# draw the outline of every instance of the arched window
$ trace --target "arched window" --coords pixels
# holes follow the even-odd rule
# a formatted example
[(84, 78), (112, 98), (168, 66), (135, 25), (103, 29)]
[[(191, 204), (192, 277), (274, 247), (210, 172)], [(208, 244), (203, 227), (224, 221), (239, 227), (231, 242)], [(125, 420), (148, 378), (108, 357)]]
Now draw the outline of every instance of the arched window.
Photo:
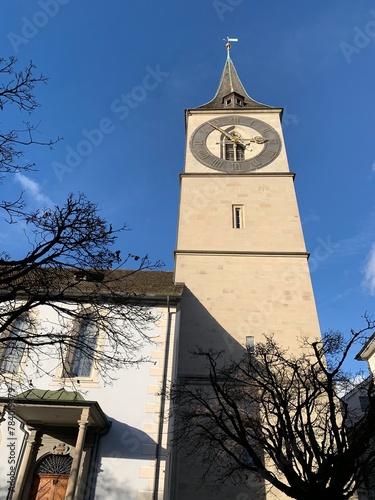
[(3, 373), (15, 374), (19, 371), (25, 348), (25, 344), (21, 339), (23, 337), (27, 337), (29, 327), (29, 323), (26, 317), (20, 317), (12, 324), (9, 334), (5, 337), (10, 339), (1, 343), (0, 352), (0, 357), (1, 361), (0, 366), (0, 372)]
[(73, 458), (69, 455), (47, 454), (38, 464), (35, 470), (35, 474), (58, 475), (69, 475), (70, 473)]
[[(233, 125), (225, 130), (226, 134), (222, 134), (220, 142), (221, 144), (221, 157), (226, 160), (233, 161), (243, 161), (245, 158), (245, 144), (240, 140), (240, 136)], [(237, 138), (239, 140), (234, 140)]]
[(95, 321), (89, 318), (84, 318), (80, 323), (78, 332), (74, 339), (74, 346), (70, 355), (70, 360), (68, 363), (68, 371), (67, 375), (71, 377), (90, 377), (92, 372), (93, 364), (98, 338), (98, 329)]

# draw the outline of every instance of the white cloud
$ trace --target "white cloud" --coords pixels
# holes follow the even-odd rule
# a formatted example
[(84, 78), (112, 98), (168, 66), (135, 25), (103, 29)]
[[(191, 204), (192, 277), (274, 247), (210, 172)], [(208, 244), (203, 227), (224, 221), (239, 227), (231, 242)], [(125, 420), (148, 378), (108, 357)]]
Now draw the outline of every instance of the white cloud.
[(372, 165), (372, 171), (374, 171), (375, 173), (375, 160)]
[(375, 295), (375, 243), (374, 243), (368, 255), (364, 270), (364, 274), (365, 276), (363, 282), (364, 287), (369, 291), (371, 295)]
[(39, 184), (35, 181), (29, 178), (21, 173), (16, 173), (16, 179), (21, 185), (23, 189), (38, 205), (42, 205), (44, 207), (53, 205), (52, 200), (48, 196), (43, 193)]
[(319, 216), (315, 210), (310, 210), (309, 214), (303, 218), (303, 224), (305, 224), (311, 222), (316, 222), (320, 221), (320, 217)]

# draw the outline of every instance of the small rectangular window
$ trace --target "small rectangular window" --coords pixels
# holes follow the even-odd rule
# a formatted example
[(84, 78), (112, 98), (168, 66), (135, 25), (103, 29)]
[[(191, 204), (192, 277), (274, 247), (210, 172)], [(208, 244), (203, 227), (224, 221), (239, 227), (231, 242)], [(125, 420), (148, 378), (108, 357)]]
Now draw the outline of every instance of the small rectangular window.
[(233, 228), (238, 229), (243, 228), (244, 226), (244, 221), (243, 206), (241, 205), (233, 205), (232, 207), (233, 227)]
[(255, 344), (254, 336), (246, 336), (246, 348), (250, 350), (254, 350)]

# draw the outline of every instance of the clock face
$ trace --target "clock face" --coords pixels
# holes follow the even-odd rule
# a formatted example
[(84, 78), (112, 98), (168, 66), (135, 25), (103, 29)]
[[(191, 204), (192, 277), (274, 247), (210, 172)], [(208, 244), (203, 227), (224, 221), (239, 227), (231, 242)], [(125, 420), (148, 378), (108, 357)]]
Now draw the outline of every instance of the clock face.
[(205, 165), (216, 170), (228, 172), (248, 172), (260, 169), (275, 160), (281, 150), (281, 139), (276, 130), (268, 124), (258, 119), (234, 115), (215, 118), (204, 123), (195, 130), (190, 141), (190, 148), (195, 158)]

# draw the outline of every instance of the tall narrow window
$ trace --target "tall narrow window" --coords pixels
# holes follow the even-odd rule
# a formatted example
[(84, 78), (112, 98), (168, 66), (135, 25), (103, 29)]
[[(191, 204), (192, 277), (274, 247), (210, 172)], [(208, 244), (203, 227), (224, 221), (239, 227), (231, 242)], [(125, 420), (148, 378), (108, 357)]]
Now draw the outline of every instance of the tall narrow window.
[(254, 336), (246, 336), (246, 348), (251, 351), (254, 351), (255, 345), (255, 343)]
[(231, 161), (243, 161), (244, 159), (244, 146), (240, 144), (237, 144), (233, 142), (225, 142), (225, 159)]
[(232, 208), (233, 228), (238, 229), (240, 229), (244, 227), (243, 205), (233, 205)]
[(25, 344), (21, 339), (27, 336), (28, 326), (27, 318), (23, 317), (19, 317), (13, 324), (10, 332), (7, 336), (9, 340), (3, 342), (0, 348), (0, 372), (3, 373), (15, 374), (19, 371), (25, 348)]
[(98, 338), (98, 329), (96, 324), (91, 318), (85, 318), (80, 324), (78, 333), (75, 339), (74, 345), (74, 349), (71, 355), (70, 367), (67, 374), (71, 377), (90, 377), (92, 372), (93, 364)]
[(245, 158), (245, 144), (241, 140), (241, 136), (234, 126), (225, 129), (225, 132), (221, 134), (220, 142), (221, 146), (221, 157), (226, 160), (231, 161), (243, 161)]
[(236, 144), (236, 161), (242, 161), (246, 158), (243, 157), (245, 156), (244, 153), (245, 149), (243, 145), (239, 144)]
[(225, 146), (225, 159), (227, 160), (234, 161), (234, 144), (232, 143), (227, 143), (226, 141)]

